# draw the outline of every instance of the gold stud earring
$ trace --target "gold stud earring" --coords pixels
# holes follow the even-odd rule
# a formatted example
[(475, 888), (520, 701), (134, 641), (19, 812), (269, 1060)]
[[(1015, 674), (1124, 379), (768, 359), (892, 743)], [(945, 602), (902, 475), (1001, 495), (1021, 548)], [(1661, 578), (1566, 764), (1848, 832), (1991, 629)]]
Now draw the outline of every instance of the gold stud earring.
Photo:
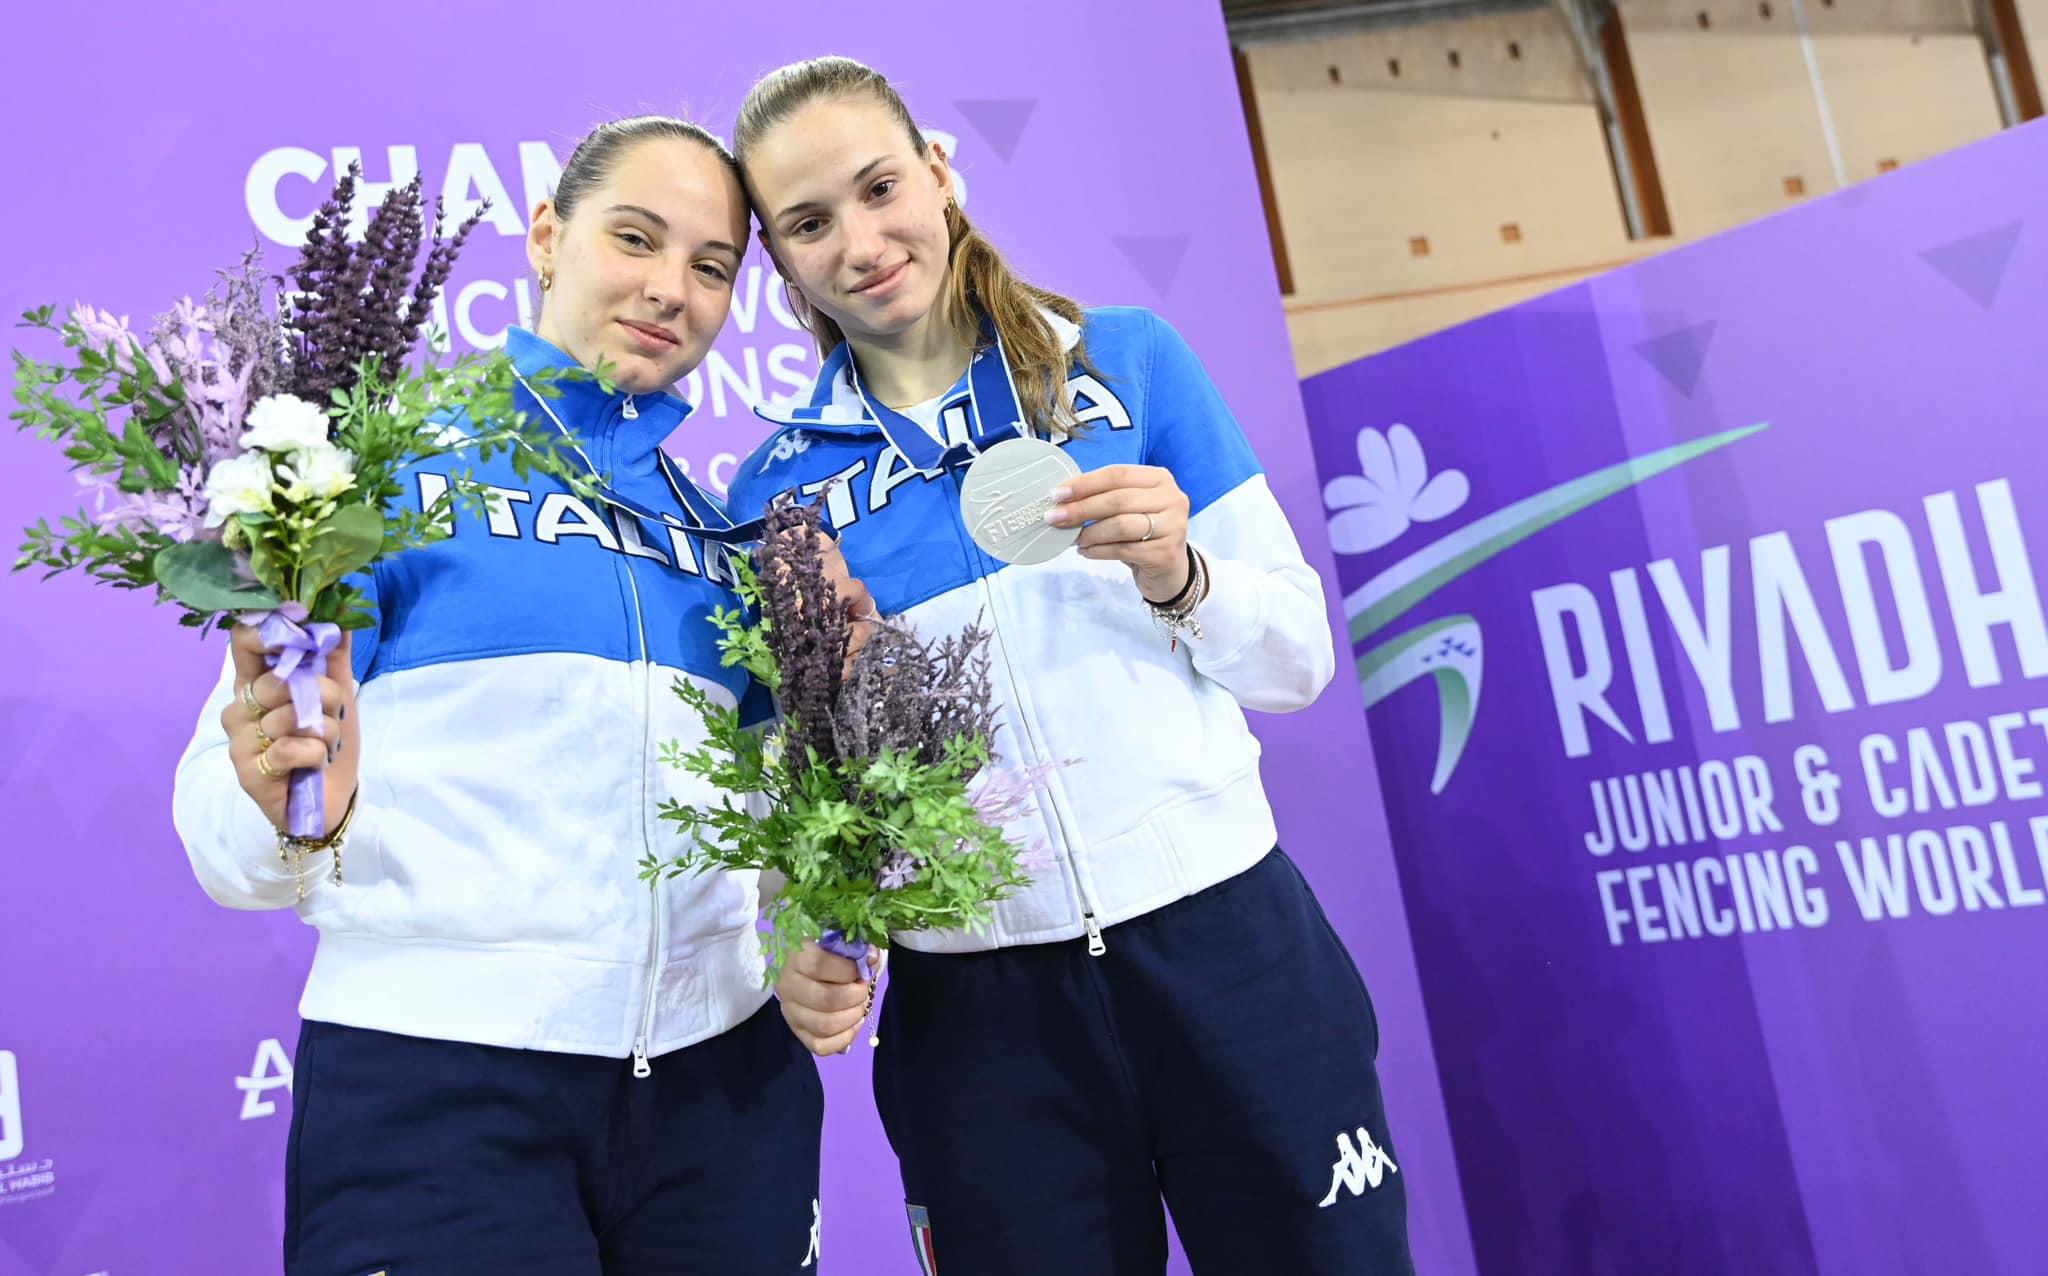
[(539, 284), (542, 292), (546, 293), (551, 290), (553, 281), (553, 272), (548, 269), (543, 269), (540, 273)]

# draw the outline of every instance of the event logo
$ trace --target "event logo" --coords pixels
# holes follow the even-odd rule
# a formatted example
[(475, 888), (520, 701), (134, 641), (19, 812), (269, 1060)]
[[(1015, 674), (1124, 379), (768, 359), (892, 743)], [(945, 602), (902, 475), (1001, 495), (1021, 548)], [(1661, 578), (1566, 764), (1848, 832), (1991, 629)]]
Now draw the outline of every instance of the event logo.
[(1340, 1190), (1347, 1190), (1355, 1197), (1380, 1187), (1386, 1174), (1398, 1172), (1398, 1168), (1384, 1149), (1376, 1144), (1365, 1126), (1356, 1128), (1357, 1143), (1353, 1144), (1350, 1134), (1340, 1132), (1336, 1137), (1340, 1156), (1333, 1166), (1333, 1177), (1329, 1192), (1319, 1203), (1319, 1208), (1327, 1208), (1337, 1200)]
[(270, 1038), (260, 1043), (249, 1075), (235, 1077), (235, 1084), (244, 1094), (240, 1117), (244, 1121), (270, 1116), (277, 1112), (275, 1099), (262, 1097), (264, 1092), (282, 1089), (289, 1092), (293, 1077), (292, 1064), (278, 1039)]
[(21, 1154), (25, 1146), (22, 1122), (22, 1106), (18, 1081), (17, 1057), (11, 1050), (0, 1050), (0, 1160), (8, 1160)]
[[(1346, 597), (1345, 608), (1354, 651), (1434, 593), (1490, 559), (1577, 512), (1666, 471), (1767, 428), (1762, 422), (1667, 448), (1574, 478), (1474, 520), (1384, 569)], [(1460, 509), (1469, 497), (1469, 483), (1459, 470), (1429, 476), (1420, 444), (1405, 425), (1393, 425), (1384, 437), (1371, 427), (1360, 431), (1357, 443), (1362, 473), (1331, 478), (1324, 491), (1333, 550), (1341, 554), (1363, 553), (1392, 543), (1417, 523), (1441, 520)], [(1439, 741), (1430, 791), (1441, 794), (1454, 772), (1474, 726), (1482, 681), (1483, 645), (1479, 622), (1468, 614), (1437, 619), (1357, 654), (1356, 667), (1367, 710), (1411, 683), (1428, 676), (1435, 680), (1439, 703)]]
[(51, 1195), (55, 1189), (54, 1161), (49, 1158), (16, 1161), (26, 1148), (23, 1120), (23, 1105), (17, 1057), (13, 1051), (0, 1049), (0, 1207)]

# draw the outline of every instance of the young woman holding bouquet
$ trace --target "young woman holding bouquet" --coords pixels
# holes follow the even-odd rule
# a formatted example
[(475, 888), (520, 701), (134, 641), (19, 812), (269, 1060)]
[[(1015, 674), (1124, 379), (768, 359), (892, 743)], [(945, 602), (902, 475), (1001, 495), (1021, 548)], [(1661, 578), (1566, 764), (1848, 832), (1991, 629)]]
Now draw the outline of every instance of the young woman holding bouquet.
[[(993, 627), (999, 754), (1011, 764), (1053, 764), (1011, 840), (1050, 847), (1053, 866), (997, 909), (986, 931), (897, 934), (874, 1071), (877, 1103), (899, 1159), (920, 1262), (961, 1274), (1163, 1271), (1164, 1199), (1197, 1272), (1390, 1273), (1408, 1270), (1404, 1194), (1375, 1079), (1377, 1024), (1358, 973), (1276, 838), (1243, 710), (1288, 711), (1310, 704), (1334, 671), (1323, 595), (1234, 420), (1189, 347), (1162, 319), (1140, 309), (1089, 309), (1018, 280), (955, 204), (950, 169), (881, 74), (842, 58), (785, 66), (758, 83), (742, 107), (735, 145), (767, 246), (816, 336), (825, 363), (812, 393), (766, 415), (783, 429), (736, 471), (731, 508), (746, 515), (785, 490), (821, 494), (846, 556), (883, 610), (931, 633), (949, 633), (979, 618)], [(779, 984), (785, 1018), (814, 1051), (837, 1052), (857, 1031), (867, 990), (853, 962), (812, 947), (786, 965)], [(1000, 441), (1019, 432), (1058, 444), (1055, 449)], [(1013, 470), (994, 449), (1037, 458)], [(1079, 528), (1077, 554), (1054, 551)]]
[[(178, 771), (174, 816), (202, 886), (230, 908), (295, 908), (321, 935), (301, 1008), (287, 1177), (286, 1269), (291, 1272), (540, 1271), (569, 1273), (792, 1272), (815, 1266), (821, 1092), (814, 1065), (766, 1006), (754, 880), (738, 873), (681, 877), (651, 890), (635, 882), (634, 863), (674, 835), (657, 818), (660, 801), (711, 802), (710, 786), (661, 762), (661, 744), (702, 734), (670, 686), (683, 677), (729, 705), (750, 695), (745, 674), (721, 667), (709, 613), (736, 604), (722, 550), (688, 531), (730, 524), (658, 448), (691, 410), (670, 388), (703, 358), (725, 320), (748, 226), (732, 156), (698, 126), (659, 116), (601, 125), (572, 154), (553, 198), (537, 207), (527, 249), (544, 297), (536, 331), (509, 334), (522, 411), (572, 432), (601, 489), (596, 500), (496, 459), (476, 471), (499, 491), (486, 515), (457, 514), (454, 536), (379, 564), (369, 582), (378, 622), (332, 653), (322, 680), (323, 729), (301, 733), (256, 632), (237, 627), (228, 663)], [(329, 827), (320, 839), (285, 840), (285, 777), (295, 768), (324, 768)], [(410, 474), (415, 511), (446, 489), (446, 466)], [(571, 374), (536, 398), (532, 378), (603, 367), (614, 388)]]

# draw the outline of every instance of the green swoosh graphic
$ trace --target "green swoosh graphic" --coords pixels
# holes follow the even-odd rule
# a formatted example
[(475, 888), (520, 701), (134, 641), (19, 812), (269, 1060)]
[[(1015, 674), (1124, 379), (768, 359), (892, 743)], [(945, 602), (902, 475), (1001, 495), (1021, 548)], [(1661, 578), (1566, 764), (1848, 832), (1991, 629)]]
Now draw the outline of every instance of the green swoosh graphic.
[(1347, 596), (1345, 603), (1353, 644), (1361, 642), (1472, 568), (1576, 512), (1658, 474), (1768, 428), (1764, 422), (1666, 448), (1587, 474), (1502, 508), (1421, 549), (1383, 571)]
[[(1764, 422), (1666, 448), (1571, 480), (1498, 510), (1406, 557), (1350, 593), (1345, 604), (1354, 647), (1401, 616), (1437, 590), (1483, 562), (1578, 511), (1670, 469), (1768, 428)], [(1472, 615), (1456, 615), (1433, 621), (1371, 649), (1355, 659), (1366, 709), (1425, 676), (1434, 678), (1438, 691), (1440, 734), (1430, 792), (1443, 792), (1472, 734), (1483, 667), (1481, 630)]]
[(1439, 794), (1447, 784), (1471, 734), (1480, 688), (1482, 663), (1480, 630), (1476, 619), (1466, 614), (1439, 619), (1376, 647), (1357, 659), (1357, 670), (1367, 709), (1409, 684), (1426, 676), (1435, 678), (1438, 693), (1441, 729), (1431, 791)]

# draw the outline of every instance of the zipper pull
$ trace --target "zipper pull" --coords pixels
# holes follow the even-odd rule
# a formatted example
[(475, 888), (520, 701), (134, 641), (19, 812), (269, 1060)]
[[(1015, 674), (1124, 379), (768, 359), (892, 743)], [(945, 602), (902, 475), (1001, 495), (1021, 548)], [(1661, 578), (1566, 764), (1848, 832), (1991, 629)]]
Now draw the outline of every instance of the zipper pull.
[(1084, 913), (1084, 919), (1088, 940), (1088, 954), (1098, 957), (1106, 954), (1106, 948), (1101, 927), (1093, 912)]
[(646, 1041), (644, 1037), (635, 1038), (633, 1056), (633, 1076), (637, 1078), (645, 1078), (651, 1075), (651, 1068), (646, 1051)]
[(633, 395), (629, 394), (624, 397), (622, 408), (622, 417), (627, 420), (636, 420), (639, 415)]

